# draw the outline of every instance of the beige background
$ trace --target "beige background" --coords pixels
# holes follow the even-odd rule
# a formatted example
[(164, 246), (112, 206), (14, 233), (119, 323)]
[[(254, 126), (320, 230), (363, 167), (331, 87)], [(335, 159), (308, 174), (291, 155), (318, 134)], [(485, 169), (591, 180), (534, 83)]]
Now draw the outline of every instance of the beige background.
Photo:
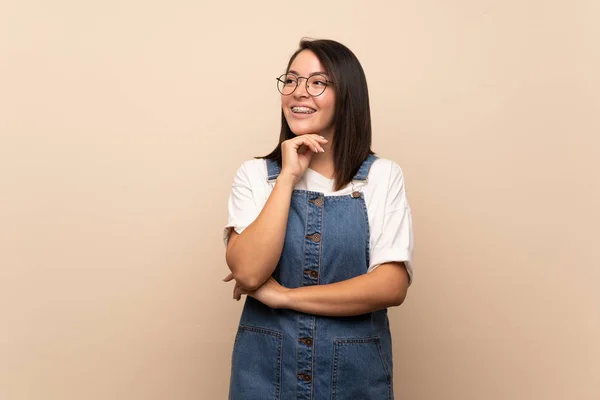
[(600, 195), (600, 54), (599, 1), (332, 1), (325, 4), (275, 1), (241, 2), (107, 0), (101, 2), (2, 0), (0, 12), (0, 400), (84, 400), (226, 399), (231, 351), (242, 303), (231, 300), (231, 285), (220, 282), (227, 272), (221, 234), (227, 215), (226, 204), (234, 172), (242, 161), (269, 152), (278, 140), (279, 99), (274, 82), (302, 36), (334, 38), (348, 45), (362, 61), (370, 85), (375, 152), (402, 165), (413, 212), (416, 243), (415, 281), (403, 306), (391, 310), (397, 398), (415, 400), (595, 400), (600, 398), (600, 258), (597, 249)]

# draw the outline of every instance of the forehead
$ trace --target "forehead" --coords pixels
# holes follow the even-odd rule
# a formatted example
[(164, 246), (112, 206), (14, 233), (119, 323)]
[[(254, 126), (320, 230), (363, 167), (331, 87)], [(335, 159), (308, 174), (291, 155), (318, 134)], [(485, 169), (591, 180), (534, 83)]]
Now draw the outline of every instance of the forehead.
[(326, 73), (326, 70), (316, 55), (312, 51), (308, 50), (302, 50), (296, 57), (290, 66), (289, 70), (297, 72), (298, 74), (307, 76), (311, 74), (318, 73)]

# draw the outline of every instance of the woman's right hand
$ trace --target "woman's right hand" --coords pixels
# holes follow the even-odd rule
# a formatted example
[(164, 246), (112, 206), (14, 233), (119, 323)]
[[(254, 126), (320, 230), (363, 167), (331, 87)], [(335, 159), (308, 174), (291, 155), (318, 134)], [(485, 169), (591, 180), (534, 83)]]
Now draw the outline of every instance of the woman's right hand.
[(282, 168), (279, 175), (288, 175), (293, 177), (296, 182), (300, 179), (308, 167), (314, 153), (320, 152), (324, 152), (321, 143), (326, 143), (329, 141), (322, 136), (315, 134), (304, 134), (287, 140), (281, 143), (282, 163)]

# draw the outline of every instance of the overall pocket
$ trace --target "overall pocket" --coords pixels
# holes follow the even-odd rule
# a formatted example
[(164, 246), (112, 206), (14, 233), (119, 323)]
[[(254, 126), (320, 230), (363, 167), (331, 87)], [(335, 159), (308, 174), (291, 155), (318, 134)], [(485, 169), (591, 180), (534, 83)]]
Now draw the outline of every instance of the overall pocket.
[(230, 400), (280, 400), (281, 361), (282, 349), (282, 333), (264, 328), (240, 325), (236, 337), (232, 354), (232, 362), (229, 397)]
[(392, 379), (383, 358), (381, 345), (378, 336), (368, 338), (334, 339), (334, 346), (332, 380), (332, 400), (360, 399), (365, 400), (393, 400)]

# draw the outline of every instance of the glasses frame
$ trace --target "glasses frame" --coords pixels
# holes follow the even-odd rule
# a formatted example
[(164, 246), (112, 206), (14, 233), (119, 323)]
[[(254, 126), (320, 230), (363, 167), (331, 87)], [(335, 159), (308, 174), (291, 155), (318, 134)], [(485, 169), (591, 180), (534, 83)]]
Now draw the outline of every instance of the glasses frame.
[[(325, 75), (321, 74), (315, 74), (308, 77), (297, 76), (293, 74), (285, 73), (276, 78), (276, 81), (285, 84), (285, 82), (281, 79), (289, 75), (293, 75), (296, 79), (296, 83), (294, 89), (288, 94), (283, 94), (279, 88), (279, 83), (277, 84), (277, 88), (280, 93), (285, 96), (292, 95), (299, 86), (299, 81), (301, 78), (305, 79), (305, 89), (307, 94), (312, 97), (317, 97), (323, 94), (330, 85), (335, 83), (332, 81), (327, 79)], [(309, 92), (308, 87), (308, 80), (315, 76), (320, 76), (324, 78), (326, 85), (321, 93), (317, 95), (313, 95)]]

